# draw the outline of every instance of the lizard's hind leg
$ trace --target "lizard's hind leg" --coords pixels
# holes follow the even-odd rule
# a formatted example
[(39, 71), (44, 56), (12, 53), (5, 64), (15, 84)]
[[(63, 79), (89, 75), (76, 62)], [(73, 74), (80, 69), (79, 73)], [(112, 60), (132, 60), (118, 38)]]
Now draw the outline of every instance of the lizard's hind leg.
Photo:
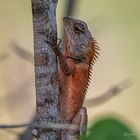
[(80, 110), (75, 116), (72, 120), (71, 124), (79, 127), (76, 128), (78, 129), (69, 130), (68, 133), (68, 139), (66, 140), (77, 140), (80, 138), (78, 137), (85, 136), (86, 136), (87, 126), (87, 109), (84, 107), (83, 106)]
[(87, 130), (87, 125), (88, 121), (87, 110), (85, 107), (81, 107), (83, 108), (79, 111), (81, 111), (81, 115), (80, 128), (80, 136), (86, 136)]
[(78, 129), (79, 133), (78, 131), (80, 137), (81, 136), (86, 136), (87, 128), (87, 124), (88, 120), (87, 115), (87, 109), (84, 107), (81, 108), (81, 109), (76, 115), (73, 119), (72, 122), (72, 124), (75, 124), (79, 126), (79, 131)]

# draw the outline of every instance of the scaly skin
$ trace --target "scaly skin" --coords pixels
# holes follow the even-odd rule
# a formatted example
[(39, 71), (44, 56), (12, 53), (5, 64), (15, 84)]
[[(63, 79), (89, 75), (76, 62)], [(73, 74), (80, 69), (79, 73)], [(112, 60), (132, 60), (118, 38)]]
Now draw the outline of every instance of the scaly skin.
[(76, 124), (79, 126), (79, 130), (78, 131), (74, 131), (62, 130), (61, 136), (61, 140), (73, 140), (77, 139), (73, 136), (86, 131), (83, 129), (86, 127), (87, 123), (87, 118), (86, 109), (82, 108), (86, 93), (86, 92), (90, 78), (91, 70), (91, 65), (94, 64), (98, 54), (97, 50), (98, 50), (96, 43), (88, 29), (88, 28), (85, 22), (76, 19), (71, 17), (64, 17), (64, 53), (62, 54), (57, 47), (53, 47), (54, 52), (55, 52), (59, 59), (59, 69), (60, 93), (60, 107), (61, 123), (65, 123)]
[(61, 58), (59, 58), (60, 64), (59, 70), (60, 86), (60, 93), (61, 91), (60, 97), (61, 101), (60, 102), (60, 108), (61, 114), (66, 121), (71, 121), (73, 118), (79, 111), (83, 105), (84, 100), (86, 92), (89, 79), (89, 75), (90, 71), (91, 63), (94, 62), (95, 58), (97, 58), (97, 47), (92, 36), (91, 35), (85, 22), (76, 19), (71, 17), (64, 17), (64, 56), (65, 62), (68, 65), (66, 71), (62, 68), (66, 66), (62, 65), (64, 64), (61, 60)]

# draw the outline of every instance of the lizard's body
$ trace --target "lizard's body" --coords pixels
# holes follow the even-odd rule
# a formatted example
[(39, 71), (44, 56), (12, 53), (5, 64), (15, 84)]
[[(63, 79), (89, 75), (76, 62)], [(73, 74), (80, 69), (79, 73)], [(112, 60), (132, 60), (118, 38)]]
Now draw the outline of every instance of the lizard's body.
[(97, 58), (97, 54), (98, 54), (97, 50), (98, 48), (95, 41), (94, 40), (91, 35), (85, 22), (76, 19), (71, 17), (64, 17), (64, 53), (62, 54), (58, 48), (54, 47), (52, 47), (54, 50), (59, 59), (59, 75), (58, 73), (60, 84), (60, 113), (61, 123), (66, 124), (64, 123), (75, 124), (79, 126), (79, 130), (75, 131), (75, 130), (71, 131), (67, 130), (62, 130), (61, 136), (61, 140), (74, 140), (76, 139), (72, 136), (77, 134), (78, 133), (83, 133), (85, 128), (87, 124), (87, 118), (86, 109), (82, 108), (86, 92), (90, 78), (91, 70), (92, 66)]
[[(81, 63), (82, 64), (75, 64), (75, 63), (71, 58), (67, 58), (66, 60), (69, 66), (70, 65), (72, 67), (73, 71), (73, 73), (68, 76), (65, 76), (61, 69), (59, 69), (60, 88), (60, 106), (61, 116), (65, 121), (69, 121), (72, 120), (75, 115), (75, 114), (79, 113), (76, 111), (80, 110), (84, 101), (86, 89), (88, 74), (89, 65)], [(83, 94), (81, 97), (81, 93)]]

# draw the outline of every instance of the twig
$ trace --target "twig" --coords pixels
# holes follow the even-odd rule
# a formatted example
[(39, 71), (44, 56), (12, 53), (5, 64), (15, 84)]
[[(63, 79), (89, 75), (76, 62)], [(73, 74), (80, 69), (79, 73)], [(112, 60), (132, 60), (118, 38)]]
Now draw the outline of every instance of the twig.
[[(63, 129), (74, 130), (78, 129), (78, 126), (74, 124), (70, 124), (64, 123), (66, 124), (56, 123), (49, 123), (45, 122), (47, 123), (42, 123), (40, 127), (44, 129), (48, 129), (46, 128), (50, 129), (51, 128), (56, 129), (60, 130), (58, 129)], [(0, 129), (14, 129), (26, 127), (32, 128), (36, 128), (37, 126), (38, 125), (34, 122), (32, 123), (23, 124), (11, 125), (0, 125)]]
[(1, 129), (5, 129), (18, 128), (26, 127), (30, 125), (31, 124), (21, 124), (11, 125), (7, 125), (3, 124), (3, 126), (1, 123), (0, 128)]
[(10, 47), (11, 50), (17, 55), (21, 58), (26, 60), (27, 61), (28, 61), (33, 64), (34, 60), (33, 62), (33, 54), (19, 46), (16, 42), (12, 42), (12, 45)]
[(121, 93), (119, 92), (121, 92), (128, 88), (132, 85), (132, 83), (129, 79), (125, 79), (127, 80), (124, 80), (114, 86), (101, 95), (102, 96), (96, 97), (92, 99), (87, 100), (85, 103), (86, 106), (89, 107), (100, 105), (106, 102), (115, 96), (119, 94)]

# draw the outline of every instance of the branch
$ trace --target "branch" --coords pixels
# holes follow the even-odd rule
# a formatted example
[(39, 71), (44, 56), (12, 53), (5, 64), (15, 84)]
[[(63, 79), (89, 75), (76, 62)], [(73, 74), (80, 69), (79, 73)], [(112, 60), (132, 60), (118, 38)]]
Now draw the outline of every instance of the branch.
[(58, 106), (59, 100), (59, 88), (57, 74), (57, 59), (49, 45), (51, 44), (45, 42), (46, 39), (49, 43), (50, 42), (54, 39), (57, 43), (57, 37), (56, 16), (56, 12), (57, 0), (32, 0), (32, 9), (33, 21), (34, 43), (34, 47), (35, 69), (35, 76), (36, 98), (36, 106), (37, 106), (36, 110), (37, 114), (36, 113), (37, 119), (37, 139), (40, 140), (47, 140), (49, 139), (54, 140), (58, 139), (59, 135), (58, 130), (54, 129), (47, 128), (47, 125), (45, 129), (44, 129), (42, 125), (47, 123), (58, 123), (59, 121), (59, 110)]
[(104, 103), (111, 99), (115, 96), (116, 96), (126, 89), (130, 87), (132, 84), (132, 83), (129, 79), (125, 79), (127, 80), (124, 80), (119, 83), (115, 85), (100, 96), (92, 99), (87, 100), (85, 103), (86, 106), (89, 107), (90, 107), (103, 104)]

